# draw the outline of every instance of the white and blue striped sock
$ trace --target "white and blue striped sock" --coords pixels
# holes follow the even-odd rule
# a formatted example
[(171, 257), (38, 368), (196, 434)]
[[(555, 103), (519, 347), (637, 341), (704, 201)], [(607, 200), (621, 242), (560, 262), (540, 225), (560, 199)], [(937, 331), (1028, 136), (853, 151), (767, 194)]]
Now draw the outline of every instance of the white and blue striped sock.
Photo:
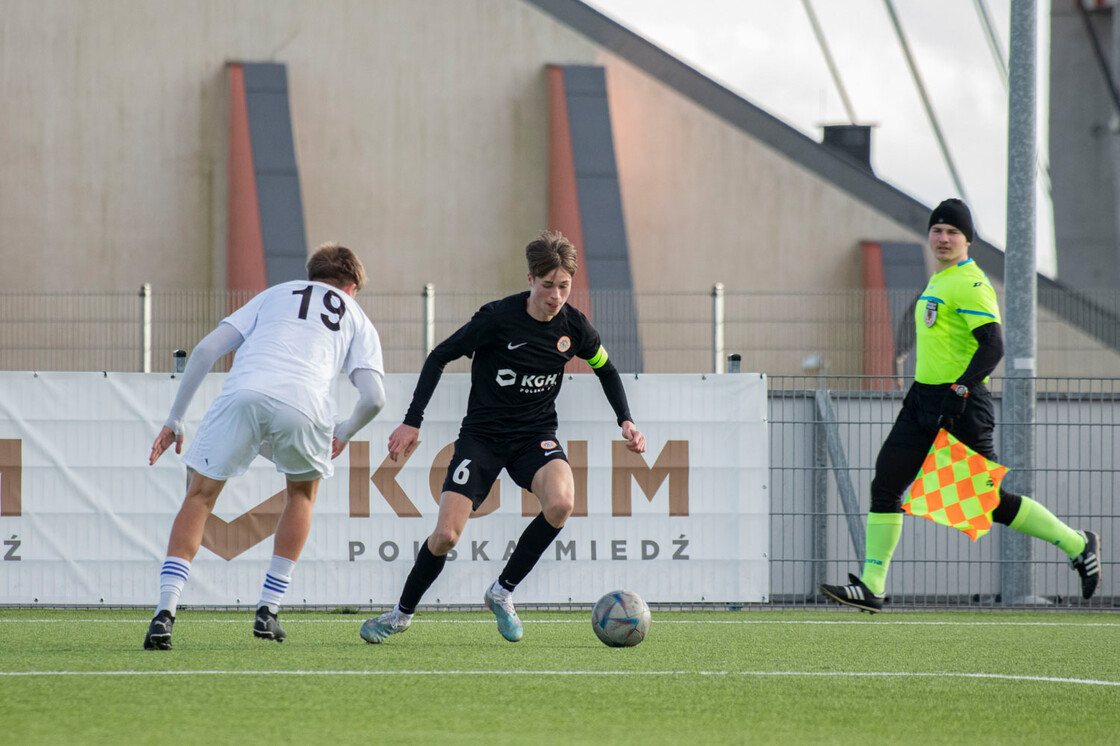
[(296, 562), (278, 555), (273, 555), (269, 569), (266, 574), (258, 607), (267, 606), (273, 614), (278, 612), (280, 603), (289, 587), (293, 570)]
[(160, 575), (160, 596), (156, 614), (163, 610), (167, 610), (173, 617), (176, 613), (177, 607), (180, 596), (189, 576), (190, 570), (190, 562), (182, 558), (167, 556), (163, 564)]

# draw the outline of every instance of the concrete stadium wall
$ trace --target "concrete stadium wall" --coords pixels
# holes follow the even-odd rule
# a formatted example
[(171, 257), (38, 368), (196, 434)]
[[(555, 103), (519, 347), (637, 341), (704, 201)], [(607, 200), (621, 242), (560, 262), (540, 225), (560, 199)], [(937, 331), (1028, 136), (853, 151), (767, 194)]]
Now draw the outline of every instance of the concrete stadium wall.
[(512, 290), (523, 286), (522, 247), (546, 222), (547, 193), (545, 64), (597, 64), (606, 66), (637, 290), (701, 289), (718, 280), (743, 287), (859, 286), (858, 242), (863, 239), (914, 239), (913, 235), (873, 212), (529, 5), (491, 0), (462, 0), (299, 3), (271, 0), (165, 2), (72, 0), (45, 4), (3, 0), (5, 43), (1, 49), (6, 107), (23, 115), (9, 118), (0, 142), (3, 245), (9, 267), (0, 277), (1, 289), (131, 290), (146, 281), (163, 288), (223, 288), (225, 277), (227, 107), (226, 62), (245, 59), (286, 63), (309, 243), (335, 238), (356, 247), (370, 266), (374, 289), (411, 290), (431, 281), (441, 288)]
[[(1117, 200), (1115, 137), (1110, 133), (1114, 111), (1106, 79), (1095, 56), (1081, 12), (1074, 3), (1053, 3), (1050, 10), (1049, 151), (1059, 279), (1073, 288), (1120, 288), (1120, 253), (1117, 248), (1119, 227), (1115, 207)], [(1112, 10), (1090, 12), (1090, 22), (1105, 54), (1111, 55), (1113, 48)]]
[[(518, 0), (327, 0), (313, 5), (292, 0), (62, 0), (50, 3), (0, 0), (0, 88), (7, 112), (0, 127), (0, 293), (132, 292), (148, 281), (156, 292), (226, 288), (228, 62), (271, 61), (286, 64), (308, 243), (339, 239), (359, 252), (371, 276), (369, 293), (412, 293), (432, 281), (440, 294), (513, 292), (525, 286), (522, 246), (547, 224), (547, 64), (585, 64), (605, 66), (635, 293), (705, 292), (722, 281), (730, 294), (766, 291), (813, 294), (862, 288), (860, 241), (919, 241), (923, 238), (533, 6)], [(649, 372), (710, 369), (710, 348), (699, 326), (659, 327), (646, 319), (677, 313), (662, 299), (639, 318)], [(859, 373), (859, 340), (807, 304), (798, 323), (817, 324), (816, 335), (853, 347), (852, 362), (831, 369), (836, 373)], [(752, 359), (755, 370), (797, 372), (808, 347), (761, 354)], [(1050, 375), (1087, 373), (1059, 355)], [(751, 352), (752, 338), (728, 339), (729, 351)], [(1116, 371), (1116, 356), (1109, 351), (1094, 372)], [(66, 347), (63, 335), (56, 341), (36, 339), (38, 347)]]
[(598, 62), (607, 68), (628, 233), (632, 247), (636, 289), (649, 291), (700, 290), (722, 281), (729, 290), (766, 290), (857, 289), (862, 287), (861, 240), (921, 241), (925, 238), (888, 219), (820, 177), (789, 160), (630, 65), (605, 52)]
[(546, 223), (546, 108), (544, 63), (558, 59), (592, 61), (592, 46), (529, 5), (489, 0), (380, 1), (336, 0), (315, 4), (278, 0), (194, 0), (175, 2), (70, 0), (53, 4), (2, 0), (4, 93), (8, 117), (0, 138), (3, 250), (8, 265), (0, 277), (0, 289), (128, 290), (148, 281), (158, 288), (224, 287), (228, 60), (277, 61), (288, 65), (293, 120), (309, 244), (333, 238), (354, 246), (369, 266), (374, 288), (416, 288), (431, 280), (443, 287), (520, 287), (524, 270), (519, 249)]

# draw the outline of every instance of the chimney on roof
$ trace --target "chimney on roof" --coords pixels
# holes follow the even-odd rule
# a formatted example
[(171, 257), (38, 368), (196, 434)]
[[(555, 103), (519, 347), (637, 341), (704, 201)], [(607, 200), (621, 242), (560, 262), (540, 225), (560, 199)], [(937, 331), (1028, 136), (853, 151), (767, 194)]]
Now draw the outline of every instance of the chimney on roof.
[(823, 125), (823, 145), (828, 148), (841, 153), (854, 160), (860, 166), (873, 173), (870, 160), (871, 148), (871, 125), (842, 124), (840, 125)]

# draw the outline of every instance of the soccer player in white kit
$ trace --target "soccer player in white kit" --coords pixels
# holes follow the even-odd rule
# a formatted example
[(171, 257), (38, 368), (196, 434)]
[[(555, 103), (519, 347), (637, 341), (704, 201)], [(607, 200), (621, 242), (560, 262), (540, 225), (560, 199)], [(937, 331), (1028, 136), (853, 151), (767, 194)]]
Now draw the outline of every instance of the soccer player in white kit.
[[(173, 444), (180, 454), (183, 440), (183, 418), (193, 396), (208, 371), (220, 357), (236, 349), (235, 360), (220, 393), (207, 412), (182, 461), (195, 473), (173, 526), (160, 576), (160, 600), (143, 644), (144, 649), (169, 649), (177, 604), (202, 539), (205, 524), (227, 479), (243, 474), (259, 452), (269, 457), (287, 480), (287, 502), (275, 532), (274, 553), (264, 581), (253, 629), (255, 637), (281, 642), (287, 637), (276, 615), (309, 532), (319, 479), (333, 475), (332, 459), (340, 454), (350, 439), (380, 411), (385, 404), (383, 355), (377, 331), (353, 297), (366, 281), (365, 270), (356, 255), (347, 247), (325, 243), (307, 260), (308, 281), (285, 282), (265, 290), (225, 319), (194, 348), (185, 370), (170, 414), (151, 448), (151, 465)], [(331, 389), (339, 370), (344, 370), (360, 395), (350, 418), (336, 425)]]

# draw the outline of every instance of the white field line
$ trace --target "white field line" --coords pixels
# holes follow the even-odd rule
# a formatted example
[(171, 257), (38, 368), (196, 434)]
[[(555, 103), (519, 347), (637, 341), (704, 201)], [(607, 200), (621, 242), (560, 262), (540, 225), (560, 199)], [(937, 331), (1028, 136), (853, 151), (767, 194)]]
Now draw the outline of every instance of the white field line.
[[(963, 621), (821, 620), (682, 620), (662, 619), (655, 614), (653, 618), (661, 625), (688, 625), (705, 624), (728, 625), (829, 625), (902, 626), (1006, 626), (1041, 627), (1120, 627), (1120, 622), (1067, 622)], [(22, 624), (79, 623), (147, 624), (150, 619), (0, 619), (0, 623)], [(301, 619), (297, 617), (284, 617), (284, 624), (352, 624), (376, 614), (352, 614), (343, 619)], [(460, 620), (415, 618), (412, 623), (431, 624), (494, 624), (493, 619), (478, 619)], [(197, 618), (190, 612), (182, 620), (190, 624), (244, 624), (246, 619), (215, 619)], [(522, 619), (523, 624), (587, 624), (589, 620), (571, 619)], [(251, 618), (253, 612), (245, 612), (246, 618)]]
[(775, 677), (928, 678), (955, 678), (1076, 684), (1113, 687), (1120, 686), (1120, 681), (1059, 677), (978, 673), (932, 672), (810, 672), (788, 671), (686, 671), (680, 670), (652, 671), (472, 670), (322, 670), (210, 670), (144, 671), (117, 670), (113, 671), (20, 671), (0, 672), (0, 677), (130, 676), (399, 676), (585, 676), (589, 677), (618, 676), (672, 677), (677, 676)]

